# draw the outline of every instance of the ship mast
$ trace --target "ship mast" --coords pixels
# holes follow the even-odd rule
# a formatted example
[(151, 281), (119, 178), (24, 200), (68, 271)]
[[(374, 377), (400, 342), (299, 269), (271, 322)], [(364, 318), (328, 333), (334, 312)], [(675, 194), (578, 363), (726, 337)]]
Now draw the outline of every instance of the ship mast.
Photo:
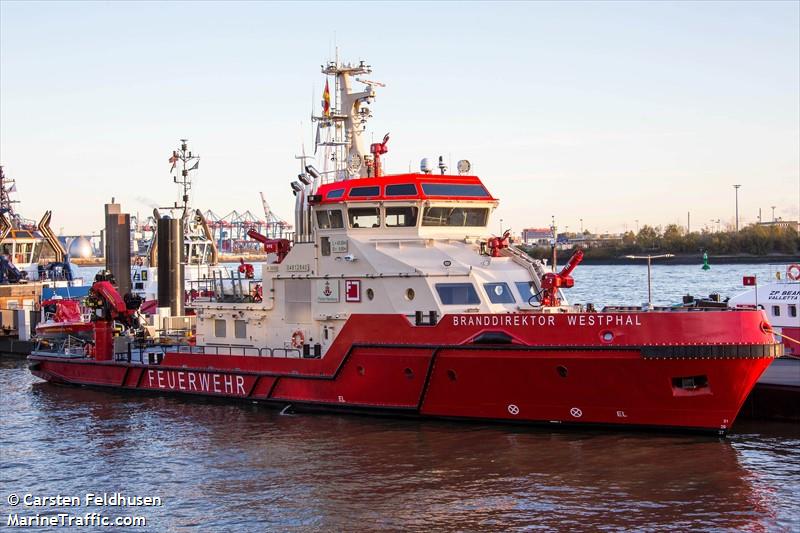
[(4, 171), (2, 166), (0, 166), (0, 213), (8, 218), (12, 224), (19, 223), (19, 218), (14, 209), (14, 204), (19, 203), (17, 200), (12, 200), (10, 194), (16, 191), (16, 184), (14, 179), (9, 179), (5, 177)]
[[(192, 153), (188, 148), (188, 139), (181, 139), (181, 145), (179, 150), (174, 150), (169, 160), (172, 165), (170, 172), (176, 171), (179, 161), (182, 167), (174, 177), (174, 183), (179, 184), (182, 189), (182, 218), (186, 220), (191, 209), (189, 192), (192, 187), (192, 180), (190, 172), (198, 169), (200, 156)], [(180, 208), (176, 202), (174, 209)]]
[[(319, 115), (312, 115), (312, 122), (317, 122), (318, 130), (315, 149), (321, 147), (325, 148), (322, 174), (326, 181), (341, 180), (368, 176), (368, 168), (371, 164), (373, 157), (368, 148), (364, 135), (368, 119), (373, 117), (367, 104), (372, 103), (376, 94), (375, 87), (384, 87), (381, 83), (355, 78), (359, 75), (372, 73), (371, 67), (361, 60), (357, 65), (341, 63), (337, 59), (321, 67), (322, 74), (333, 77), (333, 99), (331, 103), (329, 89), (323, 95), (323, 113)], [(357, 92), (352, 89), (352, 81), (356, 81), (365, 85), (364, 91)], [(321, 133), (325, 133), (325, 139), (321, 138)], [(329, 88), (328, 81), (326, 77), (326, 88)]]

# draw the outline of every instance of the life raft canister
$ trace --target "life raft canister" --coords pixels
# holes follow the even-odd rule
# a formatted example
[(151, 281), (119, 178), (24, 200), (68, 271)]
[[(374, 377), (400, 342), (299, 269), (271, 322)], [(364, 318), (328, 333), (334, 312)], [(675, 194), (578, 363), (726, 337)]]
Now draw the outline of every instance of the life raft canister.
[(795, 263), (790, 265), (787, 269), (787, 279), (794, 281), (800, 280), (800, 264)]
[(298, 348), (302, 347), (305, 343), (305, 338), (304, 333), (300, 330), (296, 330), (292, 335), (291, 339), (291, 343), (294, 348)]

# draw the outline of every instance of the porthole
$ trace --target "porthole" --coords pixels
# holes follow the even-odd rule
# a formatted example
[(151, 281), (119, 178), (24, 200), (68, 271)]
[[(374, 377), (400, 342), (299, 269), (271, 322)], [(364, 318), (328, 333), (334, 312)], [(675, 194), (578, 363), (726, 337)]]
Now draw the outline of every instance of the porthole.
[(447, 371), (447, 375), (450, 381), (456, 381), (457, 377), (456, 373), (454, 370), (450, 369), (448, 370)]
[(414, 299), (415, 297), (415, 292), (413, 288), (407, 288), (405, 294), (406, 299), (410, 301)]
[(563, 378), (566, 378), (568, 374), (568, 371), (566, 367), (562, 365), (560, 365), (556, 367), (556, 368), (558, 375)]
[(367, 298), (370, 300), (373, 300), (374, 298), (374, 293), (373, 289), (369, 288), (366, 291)]
[(357, 368), (357, 371), (359, 375), (363, 376), (365, 375), (365, 371), (364, 367), (359, 365)]
[(610, 331), (605, 331), (600, 334), (600, 337), (603, 342), (608, 343), (612, 342), (614, 338), (614, 334)]
[(409, 368), (405, 368), (404, 371), (405, 376), (409, 379), (413, 379), (414, 375), (412, 370)]

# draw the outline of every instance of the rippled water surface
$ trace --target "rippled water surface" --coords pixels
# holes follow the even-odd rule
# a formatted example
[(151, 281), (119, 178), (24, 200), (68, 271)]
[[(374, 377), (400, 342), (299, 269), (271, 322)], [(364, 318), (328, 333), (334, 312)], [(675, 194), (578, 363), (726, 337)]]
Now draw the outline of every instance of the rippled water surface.
[[(588, 432), (368, 417), (302, 414), (286, 415), (262, 406), (115, 393), (46, 384), (31, 376), (24, 361), (4, 360), (0, 362), (0, 515), (4, 527), (11, 508), (6, 501), (8, 494), (83, 495), (88, 492), (162, 497), (163, 506), (130, 510), (106, 509), (107, 515), (138, 514), (148, 518), (148, 530), (205, 530), (238, 531), (283, 530), (354, 531), (383, 529), (442, 530), (663, 530), (800, 531), (800, 428), (794, 424), (738, 421), (728, 439), (652, 433)], [(573, 301), (639, 303), (646, 300), (646, 272), (640, 266), (616, 267), (584, 266), (577, 270)], [(656, 267), (654, 300), (669, 304), (688, 290), (697, 294), (718, 290), (729, 296), (740, 289), (741, 272), (763, 267), (726, 266), (704, 273), (695, 267)]]

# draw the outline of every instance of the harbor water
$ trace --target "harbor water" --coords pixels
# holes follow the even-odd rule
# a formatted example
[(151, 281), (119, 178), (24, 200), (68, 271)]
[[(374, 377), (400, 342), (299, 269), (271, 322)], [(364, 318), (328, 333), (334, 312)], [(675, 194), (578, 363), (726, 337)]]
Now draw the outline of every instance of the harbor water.
[[(110, 516), (141, 515), (147, 519), (146, 531), (229, 531), (497, 530), (800, 531), (800, 429), (796, 424), (737, 421), (727, 438), (646, 432), (571, 431), (542, 427), (522, 427), (389, 418), (311, 414), (284, 414), (260, 405), (117, 393), (47, 384), (31, 376), (24, 361), (0, 360), (0, 507), (4, 526), (10, 512), (56, 514), (56, 506), (38, 509), (9, 505), (8, 495), (73, 496), (108, 493), (161, 498), (159, 506), (94, 508)], [(700, 297), (716, 291), (727, 297), (741, 290), (741, 275), (757, 274), (760, 280), (775, 279), (769, 265), (714, 265), (706, 273), (697, 266), (653, 266), (653, 303), (672, 304), (688, 292)], [(572, 302), (640, 304), (648, 299), (646, 266), (582, 266), (575, 271), (576, 287), (567, 293)], [(60, 509), (75, 514), (87, 512), (85, 507)]]

